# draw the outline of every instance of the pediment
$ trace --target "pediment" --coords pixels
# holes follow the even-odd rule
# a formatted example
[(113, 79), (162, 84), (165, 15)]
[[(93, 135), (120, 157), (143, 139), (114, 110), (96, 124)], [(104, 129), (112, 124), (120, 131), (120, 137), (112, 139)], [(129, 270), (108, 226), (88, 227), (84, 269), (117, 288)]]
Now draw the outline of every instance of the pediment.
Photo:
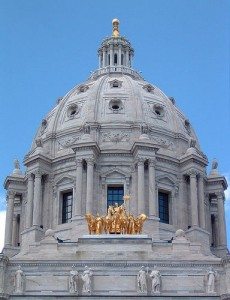
[(106, 172), (101, 174), (101, 177), (118, 178), (123, 177), (130, 177), (130, 174), (125, 172), (122, 170), (118, 168), (113, 168), (111, 169)]
[(175, 181), (172, 177), (167, 175), (165, 175), (157, 177), (157, 182), (163, 184), (167, 185), (174, 186), (176, 182)]
[(75, 179), (75, 177), (70, 175), (65, 175), (60, 177), (59, 177), (55, 180), (55, 184), (58, 185), (63, 185), (71, 183), (73, 183)]

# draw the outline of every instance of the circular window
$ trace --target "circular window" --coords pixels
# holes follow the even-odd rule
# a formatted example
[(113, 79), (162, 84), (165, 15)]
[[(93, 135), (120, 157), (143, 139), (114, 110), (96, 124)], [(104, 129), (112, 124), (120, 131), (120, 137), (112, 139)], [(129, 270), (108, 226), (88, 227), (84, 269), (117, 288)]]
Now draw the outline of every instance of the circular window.
[(111, 100), (109, 104), (109, 108), (115, 113), (117, 113), (122, 109), (123, 109), (122, 101), (118, 99), (115, 99)]
[(73, 118), (77, 113), (78, 115), (79, 110), (78, 106), (75, 104), (71, 105), (68, 109), (67, 114), (69, 118)]
[(163, 117), (164, 115), (164, 110), (163, 106), (156, 104), (153, 106), (153, 111), (156, 115), (158, 117)]

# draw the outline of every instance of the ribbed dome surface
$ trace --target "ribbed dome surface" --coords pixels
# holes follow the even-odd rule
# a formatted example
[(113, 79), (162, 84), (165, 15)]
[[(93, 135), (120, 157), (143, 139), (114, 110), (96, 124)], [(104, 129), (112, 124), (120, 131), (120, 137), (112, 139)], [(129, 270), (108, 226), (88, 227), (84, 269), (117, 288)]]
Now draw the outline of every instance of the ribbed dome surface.
[[(60, 100), (56, 107), (50, 112), (42, 122), (41, 126), (36, 136), (36, 140), (42, 140), (45, 151), (53, 157), (63, 155), (71, 151), (71, 145), (84, 138), (88, 126), (91, 127), (90, 138), (97, 142), (101, 149), (106, 149), (119, 148), (129, 150), (132, 146), (133, 142), (141, 138), (149, 139), (160, 146), (164, 152), (167, 151), (167, 154), (178, 157), (182, 155), (189, 146), (189, 140), (195, 139), (198, 145), (194, 132), (185, 116), (181, 113), (175, 105), (173, 99), (169, 98), (158, 88), (145, 81), (137, 73), (131, 74), (120, 72), (119, 71), (107, 72), (103, 74), (97, 71), (84, 83), (76, 86), (64, 97)], [(183, 153), (177, 153), (177, 143), (183, 143)], [(37, 145), (33, 142), (33, 148)], [(92, 129), (96, 127), (96, 132)]]

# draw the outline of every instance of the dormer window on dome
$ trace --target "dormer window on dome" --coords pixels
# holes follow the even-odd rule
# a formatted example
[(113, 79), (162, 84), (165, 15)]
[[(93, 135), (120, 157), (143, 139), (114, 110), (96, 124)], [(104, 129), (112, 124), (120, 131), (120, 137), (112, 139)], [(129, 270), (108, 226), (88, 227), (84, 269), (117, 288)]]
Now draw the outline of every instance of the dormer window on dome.
[(82, 93), (86, 92), (89, 88), (87, 85), (80, 85), (78, 88), (78, 93)]
[(154, 93), (154, 87), (152, 85), (148, 84), (146, 85), (145, 86), (144, 84), (143, 89), (147, 91), (146, 92), (150, 93)]
[(116, 79), (114, 80), (109, 81), (110, 87), (111, 88), (121, 88), (122, 84), (122, 81)]

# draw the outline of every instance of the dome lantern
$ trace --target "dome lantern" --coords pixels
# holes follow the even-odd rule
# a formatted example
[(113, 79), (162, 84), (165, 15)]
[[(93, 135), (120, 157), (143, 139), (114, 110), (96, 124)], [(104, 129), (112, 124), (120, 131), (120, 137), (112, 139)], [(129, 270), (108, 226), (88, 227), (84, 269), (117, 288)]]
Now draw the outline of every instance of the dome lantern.
[(120, 23), (118, 19), (113, 19), (112, 22), (113, 27), (112, 32), (112, 36), (109, 37), (103, 40), (102, 44), (98, 51), (99, 59), (99, 68), (107, 68), (111, 72), (123, 71), (121, 70), (127, 68), (131, 69), (132, 64), (132, 59), (134, 55), (134, 51), (129, 41), (124, 37), (120, 35), (119, 28)]

